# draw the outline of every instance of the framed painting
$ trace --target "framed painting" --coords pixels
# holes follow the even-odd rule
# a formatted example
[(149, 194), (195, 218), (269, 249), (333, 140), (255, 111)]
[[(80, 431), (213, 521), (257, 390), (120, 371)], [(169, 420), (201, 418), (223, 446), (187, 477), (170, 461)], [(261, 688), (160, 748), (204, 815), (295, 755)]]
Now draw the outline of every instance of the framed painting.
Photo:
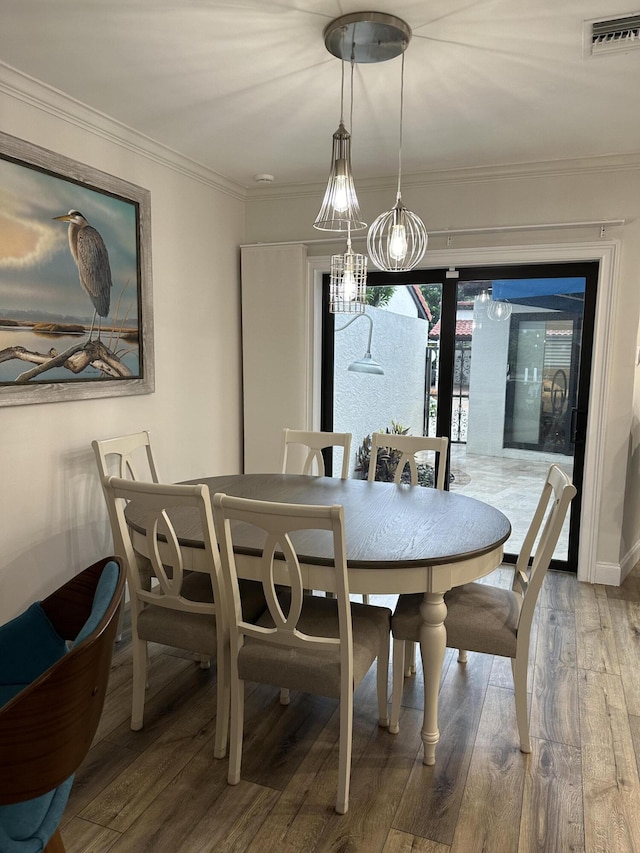
[(0, 132), (0, 406), (149, 393), (154, 390), (154, 364), (150, 236), (150, 193), (141, 187)]

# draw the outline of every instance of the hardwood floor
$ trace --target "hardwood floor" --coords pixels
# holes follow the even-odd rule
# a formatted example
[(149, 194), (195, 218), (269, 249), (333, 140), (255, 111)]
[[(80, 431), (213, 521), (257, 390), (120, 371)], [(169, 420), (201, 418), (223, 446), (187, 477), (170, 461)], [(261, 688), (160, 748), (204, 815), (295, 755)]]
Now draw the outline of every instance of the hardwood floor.
[[(640, 852), (640, 677), (640, 567), (636, 567), (621, 588), (581, 585), (574, 576), (549, 572), (540, 598), (530, 661), (532, 755), (519, 752), (509, 661), (469, 653), (467, 665), (458, 664), (454, 652), (447, 649), (440, 692), (440, 738), (434, 767), (423, 766), (420, 733), (422, 701), (421, 672), (406, 681), (398, 736), (376, 726), (375, 674), (371, 671), (356, 693), (350, 811), (345, 817), (334, 813), (338, 751), (338, 719), (335, 700), (293, 693), (290, 706), (280, 706), (277, 689), (247, 684), (242, 781), (236, 788), (226, 784), (227, 762), (213, 758), (215, 669), (203, 670), (191, 658), (161, 646), (152, 646), (144, 730), (130, 731), (131, 661), (126, 632), (114, 655), (109, 693), (95, 743), (78, 774), (61, 829), (67, 852), (206, 853), (210, 851), (342, 851), (381, 851), (385, 853), (527, 853), (531, 851), (603, 853)], [(500, 570), (489, 581), (507, 583), (509, 575)]]

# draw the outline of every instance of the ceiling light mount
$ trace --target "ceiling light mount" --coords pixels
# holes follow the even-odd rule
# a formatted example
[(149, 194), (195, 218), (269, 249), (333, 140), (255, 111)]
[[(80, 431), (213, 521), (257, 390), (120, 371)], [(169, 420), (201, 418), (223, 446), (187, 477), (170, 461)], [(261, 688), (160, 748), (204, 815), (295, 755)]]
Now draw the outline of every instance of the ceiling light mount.
[(330, 22), (324, 30), (324, 39), (327, 50), (333, 55), (348, 62), (363, 63), (377, 63), (393, 59), (404, 51), (411, 40), (412, 32), (408, 24), (394, 15), (378, 12), (366, 11), (343, 15)]

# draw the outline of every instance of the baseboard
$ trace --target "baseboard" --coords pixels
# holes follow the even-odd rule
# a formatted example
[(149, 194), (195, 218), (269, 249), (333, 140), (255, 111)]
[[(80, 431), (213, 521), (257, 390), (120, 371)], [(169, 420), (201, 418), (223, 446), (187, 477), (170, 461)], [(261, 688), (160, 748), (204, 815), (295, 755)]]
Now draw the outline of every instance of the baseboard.
[(622, 560), (620, 566), (621, 572), (620, 570), (621, 578), (620, 583), (624, 582), (626, 577), (640, 560), (640, 540), (635, 543), (635, 544), (627, 553)]
[(622, 574), (622, 569), (620, 564), (597, 562), (595, 568), (595, 575), (593, 579), (593, 583), (615, 586), (620, 586), (624, 578)]

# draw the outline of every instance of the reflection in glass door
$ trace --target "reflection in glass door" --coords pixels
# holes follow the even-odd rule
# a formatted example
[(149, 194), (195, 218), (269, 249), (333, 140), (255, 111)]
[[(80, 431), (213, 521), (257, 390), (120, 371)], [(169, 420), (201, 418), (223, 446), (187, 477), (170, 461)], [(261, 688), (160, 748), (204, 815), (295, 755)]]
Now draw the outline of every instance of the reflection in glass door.
[(580, 354), (580, 318), (552, 319), (547, 315), (533, 317), (516, 315), (512, 319), (510, 331), (509, 363), (510, 367), (507, 382), (505, 428), (505, 446), (560, 453), (571, 454), (571, 413), (575, 405), (577, 366), (574, 359)]

